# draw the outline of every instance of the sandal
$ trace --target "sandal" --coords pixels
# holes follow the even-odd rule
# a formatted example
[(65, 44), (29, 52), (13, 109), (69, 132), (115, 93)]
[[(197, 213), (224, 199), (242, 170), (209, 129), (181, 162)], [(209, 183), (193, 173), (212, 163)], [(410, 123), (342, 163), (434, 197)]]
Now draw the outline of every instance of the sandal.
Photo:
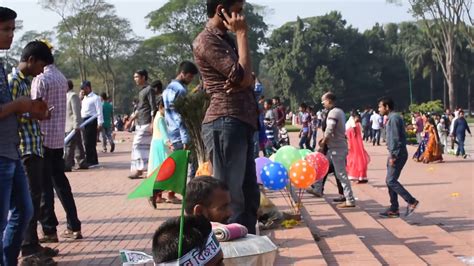
[(166, 201), (166, 203), (177, 204), (181, 204), (182, 202), (181, 200), (175, 197), (171, 198), (168, 198)]

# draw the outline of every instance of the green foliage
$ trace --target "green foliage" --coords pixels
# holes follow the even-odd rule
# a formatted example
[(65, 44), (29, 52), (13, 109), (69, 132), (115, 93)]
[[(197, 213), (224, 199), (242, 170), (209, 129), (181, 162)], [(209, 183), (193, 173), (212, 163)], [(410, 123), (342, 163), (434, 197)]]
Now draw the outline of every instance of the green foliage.
[[(144, 52), (148, 48), (152, 48), (157, 55), (151, 59), (159, 59), (160, 65), (155, 64), (149, 65), (155, 68), (154, 72), (159, 72), (165, 78), (172, 78), (175, 74), (175, 66), (184, 60), (192, 60), (192, 43), (196, 36), (202, 31), (207, 19), (207, 14), (205, 1), (197, 0), (170, 0), (159, 9), (151, 12), (147, 17), (150, 20), (148, 26), (159, 34), (145, 41), (144, 46)], [(248, 36), (253, 68), (257, 74), (263, 54), (260, 50), (260, 46), (265, 45), (265, 37), (268, 27), (264, 20), (262, 15), (266, 13), (266, 8), (248, 3), (246, 3), (244, 10), (244, 14), (249, 27), (249, 32)], [(159, 68), (163, 70), (155, 69)]]
[(415, 113), (413, 112), (428, 113), (441, 113), (443, 110), (443, 105), (441, 101), (442, 100), (434, 100), (436, 101), (431, 101), (419, 104), (413, 104), (409, 106), (409, 108), (410, 112)]

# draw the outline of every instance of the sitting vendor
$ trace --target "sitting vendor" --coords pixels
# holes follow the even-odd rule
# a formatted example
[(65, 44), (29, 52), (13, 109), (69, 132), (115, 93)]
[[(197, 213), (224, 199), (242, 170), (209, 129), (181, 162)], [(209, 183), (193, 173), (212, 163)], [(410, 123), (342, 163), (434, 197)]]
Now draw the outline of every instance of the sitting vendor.
[(185, 210), (187, 215), (203, 216), (211, 222), (215, 222), (223, 224), (227, 224), (228, 221), (232, 214), (232, 211), (230, 207), (231, 199), (228, 187), (220, 180), (209, 176), (201, 176), (193, 178), (187, 185), (186, 192)]

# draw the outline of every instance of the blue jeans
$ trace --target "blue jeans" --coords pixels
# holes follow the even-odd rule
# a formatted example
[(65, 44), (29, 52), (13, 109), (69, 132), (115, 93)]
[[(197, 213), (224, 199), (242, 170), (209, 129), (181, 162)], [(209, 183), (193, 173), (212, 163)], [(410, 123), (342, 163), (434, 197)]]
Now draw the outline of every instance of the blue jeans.
[(212, 163), (214, 176), (222, 181), (228, 186), (231, 197), (231, 206), (233, 213), (229, 222), (238, 223), (247, 227), (249, 233), (255, 234), (256, 230), (255, 226), (257, 221), (257, 213), (260, 203), (260, 192), (256, 180), (256, 176), (254, 152), (254, 135), (255, 129), (249, 125), (235, 118), (229, 117), (222, 117), (209, 123), (203, 124), (202, 129), (203, 140)]
[(457, 157), (459, 155), (463, 155), (467, 154), (465, 152), (464, 141), (465, 143), (465, 135), (457, 134), (456, 137), (456, 139), (458, 143), (458, 147), (456, 153)]
[(398, 196), (400, 196), (409, 204), (415, 204), (416, 200), (399, 182), (398, 180), (400, 176), (402, 170), (408, 159), (408, 154), (405, 152), (398, 157), (395, 161), (394, 166), (390, 166), (387, 159), (387, 173), (386, 182), (390, 199), (391, 204), (390, 211), (398, 211), (399, 209)]
[[(0, 265), (10, 266), (11, 265), (17, 265), (17, 259), (19, 254), (25, 231), (29, 222), (33, 215), (33, 206), (28, 185), (28, 181), (22, 163), (20, 159), (16, 160), (0, 157), (0, 243), (2, 243), (0, 247)], [(8, 219), (9, 210), (11, 213), (10, 219)], [(3, 238), (3, 244), (1, 241)]]
[(306, 149), (304, 148), (311, 150), (311, 146), (309, 144), (310, 140), (310, 136), (309, 138), (308, 133), (302, 133), (302, 136), (301, 134), (299, 145), (300, 149)]
[(378, 129), (373, 129), (373, 140), (372, 138), (373, 145), (378, 144), (376, 145), (380, 145), (380, 137), (381, 131), (380, 129), (376, 130)]

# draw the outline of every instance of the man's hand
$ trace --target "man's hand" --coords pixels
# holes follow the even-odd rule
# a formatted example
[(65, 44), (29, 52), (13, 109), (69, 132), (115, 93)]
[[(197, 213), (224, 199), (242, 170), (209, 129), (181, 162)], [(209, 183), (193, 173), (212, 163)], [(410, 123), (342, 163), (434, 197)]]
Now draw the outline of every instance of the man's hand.
[(172, 153), (174, 151), (174, 147), (172, 143), (168, 140), (166, 143), (168, 147), (168, 148)]
[(247, 32), (247, 24), (245, 20), (245, 17), (241, 15), (234, 12), (233, 11), (230, 17), (224, 9), (223, 8), (221, 11), (224, 16), (226, 20), (223, 21), (223, 22), (225, 26), (228, 30), (237, 34), (246, 34)]
[(42, 120), (48, 119), (50, 116), (50, 112), (48, 111), (48, 107), (47, 103), (41, 100), (30, 100), (30, 108), (29, 112), (31, 117), (35, 119)]

